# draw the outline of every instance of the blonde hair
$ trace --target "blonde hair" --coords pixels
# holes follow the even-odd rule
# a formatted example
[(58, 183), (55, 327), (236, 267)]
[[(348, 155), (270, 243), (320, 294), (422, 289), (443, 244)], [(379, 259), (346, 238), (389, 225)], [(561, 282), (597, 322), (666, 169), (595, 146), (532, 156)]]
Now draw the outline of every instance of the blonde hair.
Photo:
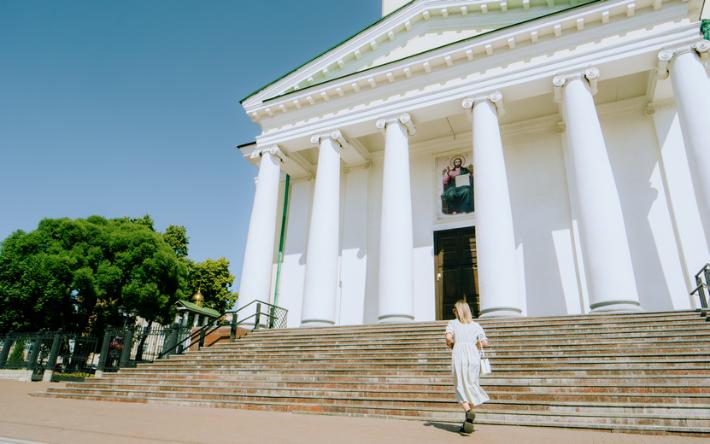
[(456, 302), (455, 305), (456, 312), (456, 316), (459, 321), (464, 324), (472, 323), (473, 319), (471, 311), (469, 306), (465, 300), (461, 299)]

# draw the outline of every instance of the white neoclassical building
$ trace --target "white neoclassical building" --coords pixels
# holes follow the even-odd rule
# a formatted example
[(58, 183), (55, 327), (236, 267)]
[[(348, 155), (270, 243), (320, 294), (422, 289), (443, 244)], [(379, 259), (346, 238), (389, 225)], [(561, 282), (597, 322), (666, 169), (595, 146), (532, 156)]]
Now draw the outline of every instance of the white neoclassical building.
[(617, 0), (595, 1), (545, 0), (385, 0), (381, 20), (242, 100), (242, 106), (262, 130), (254, 142), (239, 147), (244, 157), (259, 167), (241, 280), (240, 307), (258, 298), (289, 309), (289, 327), (434, 320), (450, 317), (453, 301), (465, 297), (478, 316), (525, 316), (617, 311), (686, 309), (692, 306), (693, 274), (710, 259), (710, 82), (708, 75), (710, 44), (701, 33), (702, 0)]

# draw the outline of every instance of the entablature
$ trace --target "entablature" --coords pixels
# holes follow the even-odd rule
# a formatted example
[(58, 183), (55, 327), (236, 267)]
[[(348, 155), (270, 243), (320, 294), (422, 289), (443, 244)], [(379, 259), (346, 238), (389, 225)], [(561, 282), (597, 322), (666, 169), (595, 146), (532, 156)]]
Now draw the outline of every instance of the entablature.
[(414, 89), (430, 89), (441, 83), (471, 71), (514, 63), (520, 58), (522, 63), (530, 57), (531, 47), (535, 46), (536, 57), (554, 50), (563, 51), (568, 47), (571, 51), (587, 42), (618, 39), (621, 34), (632, 34), (633, 30), (664, 26), (687, 18), (690, 12), (689, 4), (678, 0), (619, 0), (590, 4), (485, 34), (397, 62), (338, 78), (302, 91), (298, 91), (257, 104), (244, 106), (251, 118), (260, 123), (265, 132), (293, 122), (300, 122), (352, 108), (357, 102), (365, 105), (382, 99), (384, 95), (399, 94)]

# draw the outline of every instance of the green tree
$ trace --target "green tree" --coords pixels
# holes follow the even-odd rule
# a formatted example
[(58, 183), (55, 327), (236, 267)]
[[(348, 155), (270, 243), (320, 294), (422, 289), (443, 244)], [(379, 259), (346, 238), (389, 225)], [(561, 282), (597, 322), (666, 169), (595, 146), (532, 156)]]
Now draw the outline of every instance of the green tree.
[(151, 322), (167, 323), (171, 320), (175, 302), (185, 297), (189, 263), (176, 255), (175, 246), (168, 243), (164, 235), (154, 230), (154, 223), (150, 217), (109, 219), (93, 216), (86, 219), (46, 219), (41, 221), (36, 230), (28, 233), (18, 231), (9, 236), (0, 246), (0, 314), (0, 331), (21, 330), (58, 329), (81, 331), (102, 327), (107, 324), (120, 325), (123, 315), (140, 316)]
[(184, 226), (169, 225), (163, 235), (166, 242), (171, 246), (177, 257), (186, 257), (188, 253), (188, 249), (189, 239)]
[(232, 307), (236, 301), (238, 294), (230, 290), (235, 278), (229, 271), (229, 261), (223, 257), (216, 260), (208, 259), (202, 262), (189, 262), (189, 268), (188, 287), (192, 295), (199, 289), (204, 297), (204, 306), (223, 312)]

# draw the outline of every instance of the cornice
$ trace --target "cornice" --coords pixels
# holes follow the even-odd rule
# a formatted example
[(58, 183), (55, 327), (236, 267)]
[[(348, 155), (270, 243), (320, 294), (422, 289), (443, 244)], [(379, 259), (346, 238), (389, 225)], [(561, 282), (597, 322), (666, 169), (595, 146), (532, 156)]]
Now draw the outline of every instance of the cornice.
[[(533, 86), (525, 90), (532, 94), (553, 93), (552, 78), (558, 73), (585, 69), (592, 64), (601, 68), (603, 73), (604, 66), (611, 63), (620, 68), (610, 75), (617, 76), (652, 69), (656, 65), (646, 64), (647, 54), (655, 54), (662, 49), (669, 46), (680, 46), (697, 40), (697, 30), (693, 22), (659, 30), (654, 34), (637, 37), (630, 41), (622, 39), (617, 40), (610, 44), (593, 48), (582, 53), (567, 53), (556, 58), (511, 65), (511, 69), (502, 72), (498, 71), (493, 75), (477, 76), (463, 79), (455, 85), (446, 85), (437, 89), (416, 88), (414, 93), (407, 96), (400, 95), (396, 101), (390, 102), (383, 101), (372, 106), (352, 108), (343, 113), (333, 113), (306, 123), (297, 125), (287, 125), (263, 133), (256, 138), (262, 143), (276, 143), (299, 140), (316, 132), (325, 132), (333, 128), (346, 128), (359, 125), (366, 125), (384, 114), (394, 115), (404, 112), (413, 112), (435, 106), (450, 106), (451, 102), (459, 102), (467, 97), (480, 95), (495, 90), (503, 91), (524, 84)], [(640, 66), (626, 64), (618, 65), (618, 61), (625, 59), (631, 54), (634, 58), (643, 57), (644, 62)], [(365, 133), (360, 132), (354, 135), (358, 138)], [(518, 95), (514, 100), (524, 98)], [(307, 120), (301, 116), (301, 122)]]
[(306, 87), (316, 84), (315, 76), (324, 75), (341, 70), (349, 61), (358, 60), (369, 53), (376, 51), (379, 45), (396, 39), (399, 35), (409, 33), (418, 23), (429, 22), (432, 18), (450, 20), (460, 17), (472, 16), (505, 15), (519, 11), (525, 11), (538, 7), (563, 9), (578, 6), (599, 0), (462, 0), (443, 2), (439, 0), (428, 0), (411, 3), (387, 16), (293, 70), (242, 100), (246, 107), (264, 100), (278, 90), (288, 88), (288, 84), (297, 84)]
[(352, 74), (340, 79), (335, 79), (306, 91), (296, 91), (284, 96), (272, 99), (267, 102), (246, 107), (248, 115), (255, 121), (328, 102), (332, 99), (339, 99), (413, 78), (451, 69), (489, 57), (503, 54), (514, 50), (522, 44), (536, 44), (539, 40), (557, 39), (563, 36), (568, 37), (575, 33), (583, 32), (591, 26), (612, 26), (621, 17), (633, 17), (643, 10), (648, 11), (661, 9), (665, 4), (681, 4), (681, 0), (672, 0), (665, 3), (660, 0), (619, 0), (599, 3), (586, 4), (571, 10), (565, 10), (551, 16), (546, 16), (499, 30), (477, 36), (395, 63)]

